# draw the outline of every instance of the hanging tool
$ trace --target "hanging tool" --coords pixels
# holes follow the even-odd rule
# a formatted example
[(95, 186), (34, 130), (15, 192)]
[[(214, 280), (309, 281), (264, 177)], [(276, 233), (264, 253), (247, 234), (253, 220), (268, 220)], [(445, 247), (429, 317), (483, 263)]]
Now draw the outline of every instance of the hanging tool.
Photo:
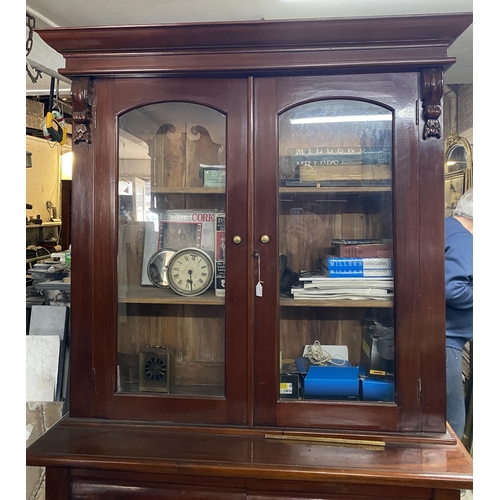
[(43, 124), (42, 125), (45, 138), (51, 141), (57, 142), (62, 145), (66, 143), (66, 126), (63, 115), (59, 110), (55, 109), (53, 105), (54, 97), (55, 78), (51, 77), (49, 100), (48, 107), (49, 111), (47, 113)]

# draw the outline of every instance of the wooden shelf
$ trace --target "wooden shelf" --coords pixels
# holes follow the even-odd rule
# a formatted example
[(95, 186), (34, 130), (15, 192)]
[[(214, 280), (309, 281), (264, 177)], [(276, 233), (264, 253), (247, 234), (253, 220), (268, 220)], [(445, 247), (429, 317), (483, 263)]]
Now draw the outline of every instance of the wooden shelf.
[[(176, 294), (169, 289), (162, 289), (153, 287), (134, 285), (124, 286), (119, 288), (118, 299), (119, 303), (150, 304), (189, 304), (221, 306), (225, 304), (225, 298), (213, 295), (213, 289), (199, 296), (191, 297), (185, 297)], [(280, 306), (287, 307), (318, 307), (341, 308), (390, 308), (395, 306), (392, 300), (381, 301), (377, 300), (314, 300), (287, 298), (280, 298)]]
[(43, 227), (50, 227), (61, 226), (61, 221), (55, 222), (51, 222), (53, 221), (49, 222), (44, 222), (41, 224), (28, 224), (26, 225), (26, 229), (31, 229)]
[(225, 188), (218, 188), (196, 187), (156, 187), (151, 189), (151, 195), (164, 194), (221, 194), (225, 194)]
[(225, 297), (215, 296), (213, 290), (211, 290), (201, 295), (193, 297), (186, 297), (176, 294), (171, 289), (162, 289), (154, 287), (135, 285), (124, 286), (119, 287), (118, 296), (118, 301), (122, 303), (147, 304), (183, 304), (212, 305), (217, 306), (224, 305), (225, 301)]
[(314, 300), (306, 299), (280, 298), (280, 306), (289, 307), (317, 307), (340, 308), (390, 308), (394, 307), (394, 302), (391, 300), (338, 300), (318, 299)]
[(333, 187), (335, 186), (322, 187), (319, 181), (317, 187), (310, 186), (306, 187), (280, 187), (278, 192), (283, 193), (304, 194), (311, 193), (315, 194), (322, 193), (336, 193), (351, 194), (349, 193), (358, 194), (368, 193), (391, 192), (392, 190), (392, 186), (370, 186), (366, 187), (358, 186), (341, 186)]
[[(279, 187), (279, 193), (312, 193), (317, 194), (318, 192), (327, 193), (355, 193), (353, 194), (365, 193), (392, 192), (392, 186), (321, 186), (321, 182), (318, 182), (318, 187), (312, 186), (303, 187), (299, 186), (287, 187)], [(151, 190), (151, 194), (206, 194), (225, 194), (225, 188), (186, 187), (166, 187), (162, 188), (155, 188)]]

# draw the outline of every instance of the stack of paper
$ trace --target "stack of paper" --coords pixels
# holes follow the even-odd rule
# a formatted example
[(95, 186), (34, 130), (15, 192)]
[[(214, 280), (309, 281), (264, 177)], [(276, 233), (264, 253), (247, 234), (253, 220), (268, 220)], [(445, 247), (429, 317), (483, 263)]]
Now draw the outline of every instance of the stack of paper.
[(387, 300), (393, 298), (394, 288), (394, 278), (331, 278), (326, 276), (320, 271), (302, 271), (299, 278), (299, 283), (293, 287), (291, 291), (294, 298), (301, 299), (326, 299), (330, 300), (334, 299), (343, 300)]

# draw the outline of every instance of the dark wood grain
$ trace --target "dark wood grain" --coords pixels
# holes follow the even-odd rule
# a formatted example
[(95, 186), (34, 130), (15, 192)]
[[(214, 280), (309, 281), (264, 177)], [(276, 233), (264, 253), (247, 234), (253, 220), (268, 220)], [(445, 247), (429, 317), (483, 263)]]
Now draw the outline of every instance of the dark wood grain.
[(460, 443), (438, 445), (424, 444), (388, 443), (380, 449), (369, 449), (363, 446), (335, 445), (298, 441), (285, 441), (265, 438), (264, 433), (247, 435), (234, 428), (232, 433), (219, 433), (213, 429), (209, 432), (169, 431), (167, 427), (153, 429), (128, 427), (100, 426), (74, 426), (69, 422), (52, 429), (31, 446), (27, 455), (27, 465), (64, 466), (72, 468), (172, 474), (234, 478), (271, 479), (333, 483), (339, 482), (426, 488), (472, 489), (471, 459)]
[[(161, 25), (39, 29), (40, 37), (67, 59), (61, 74), (72, 77), (75, 106), (75, 169), (72, 184), (72, 284), (70, 414), (27, 449), (27, 465), (47, 466), (47, 499), (163, 498), (220, 499), (395, 499), (459, 500), (460, 489), (472, 489), (472, 459), (445, 422), (443, 251), (443, 140), (439, 137), (441, 96), (430, 88), (455, 60), (447, 54), (449, 45), (473, 22), (471, 12), (450, 15), (282, 21), (254, 21)], [(316, 308), (298, 302), (291, 307), (278, 296), (278, 252), (292, 252), (280, 238), (280, 228), (289, 222), (289, 207), (280, 206), (280, 196), (290, 196), (302, 201), (320, 196), (323, 202), (341, 196), (346, 205), (327, 217), (329, 230), (323, 237), (394, 237), (395, 300), (377, 304), (379, 313), (394, 313), (395, 334), (396, 394), (392, 402), (280, 400), (278, 369), (280, 354), (293, 359), (311, 336), (348, 345), (354, 362), (359, 363), (364, 302), (352, 307), (323, 303)], [(224, 116), (227, 170), (226, 189), (204, 190), (196, 174), (201, 158), (216, 162), (221, 142), (202, 128), (199, 143), (165, 141), (169, 120), (156, 125), (156, 139), (138, 134), (159, 157), (153, 163), (155, 200), (176, 208), (213, 207), (215, 197), (226, 209), (226, 296), (188, 299), (155, 290), (141, 290), (139, 283), (142, 234), (140, 225), (119, 229), (117, 201), (119, 174), (118, 124), (129, 112), (143, 106), (178, 101), (208, 107)], [(280, 148), (280, 115), (305, 103), (335, 100), (362, 100), (392, 112), (392, 184), (384, 189), (292, 189), (279, 186)], [(116, 365), (136, 358), (142, 342), (175, 344), (177, 332), (184, 329), (180, 394), (140, 393), (119, 389)], [(312, 265), (308, 248), (293, 255), (299, 266)], [(259, 275), (259, 263), (264, 290), (262, 298), (254, 294)], [(192, 388), (204, 373), (208, 382), (206, 390)], [(201, 339), (196, 326), (203, 321), (211, 332)], [(168, 171), (157, 168), (172, 160)], [(352, 145), (353, 136), (346, 133), (346, 144)]]
[[(95, 221), (94, 220), (94, 177), (95, 145), (84, 141), (73, 144), (74, 162), (72, 181), (72, 259), (80, 265), (72, 265), (71, 278), (72, 301), (71, 306), (70, 369), (70, 395), (71, 400), (70, 411), (74, 416), (87, 417), (92, 415), (92, 392), (93, 388), (92, 355), (92, 344), (89, 340), (89, 332), (92, 332), (94, 326), (93, 319), (94, 304), (92, 299), (94, 286), (93, 277), (97, 265), (93, 258)], [(88, 79), (74, 79), (75, 89), (88, 88)]]
[(71, 211), (72, 191), (71, 187), (72, 181), (70, 180), (61, 180), (61, 230), (60, 243), (63, 249), (68, 249), (71, 244), (71, 218), (72, 209)]
[(88, 53), (96, 55), (116, 51), (157, 50), (191, 50), (239, 48), (250, 48), (255, 49), (336, 46), (346, 46), (354, 44), (373, 46), (381, 44), (388, 46), (417, 45), (427, 46), (431, 45), (449, 46), (472, 22), (472, 13), (458, 13), (449, 15), (389, 16), (374, 18), (363, 17), (339, 19), (293, 20), (284, 21), (272, 20), (186, 24), (68, 28), (42, 28), (35, 30), (44, 40), (56, 50), (64, 55), (71, 52), (83, 54)]

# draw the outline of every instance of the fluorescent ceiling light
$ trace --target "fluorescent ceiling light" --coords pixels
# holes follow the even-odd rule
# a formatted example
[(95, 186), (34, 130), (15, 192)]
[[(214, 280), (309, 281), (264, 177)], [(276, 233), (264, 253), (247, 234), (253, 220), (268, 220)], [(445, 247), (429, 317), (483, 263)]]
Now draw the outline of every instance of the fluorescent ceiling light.
[(381, 114), (379, 115), (358, 115), (336, 116), (326, 116), (316, 117), (300, 118), (290, 119), (291, 124), (302, 124), (325, 123), (335, 123), (356, 122), (379, 121), (392, 121), (392, 114)]

